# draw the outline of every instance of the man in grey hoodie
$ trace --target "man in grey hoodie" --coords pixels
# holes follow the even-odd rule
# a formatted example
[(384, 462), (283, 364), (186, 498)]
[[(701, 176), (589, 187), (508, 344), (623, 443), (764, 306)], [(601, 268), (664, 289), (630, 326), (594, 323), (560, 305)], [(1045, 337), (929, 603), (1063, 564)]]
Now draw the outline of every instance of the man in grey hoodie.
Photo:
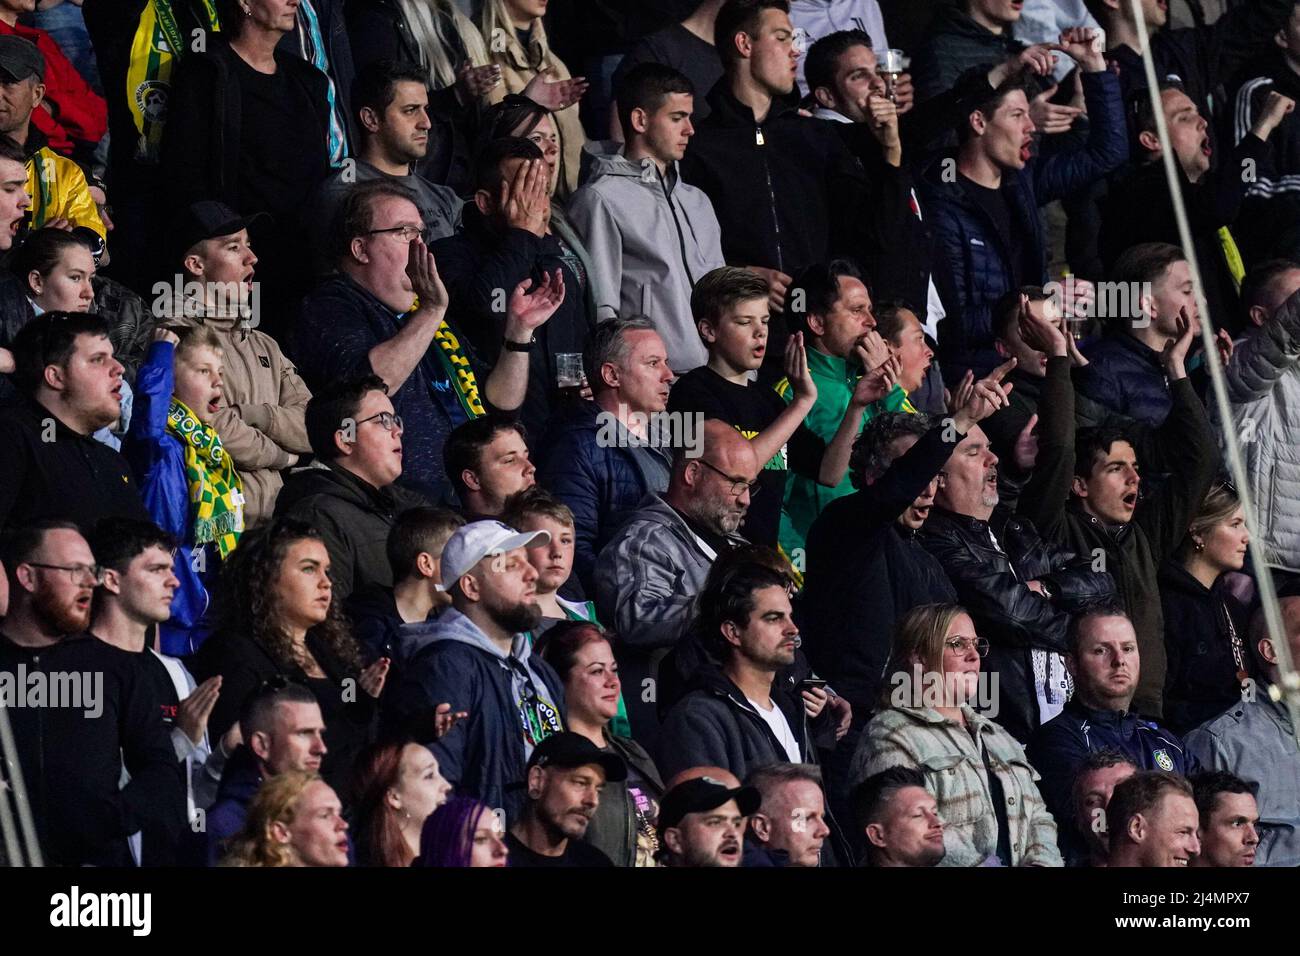
[(721, 229), (708, 195), (681, 180), (677, 164), (694, 132), (691, 122), (695, 92), (689, 78), (660, 63), (643, 63), (630, 70), (618, 86), (617, 101), (626, 143), (590, 143), (585, 147), (588, 175), (569, 203), (568, 213), (593, 258), (598, 304), (602, 311), (623, 315), (642, 314), (651, 317), (668, 350), (669, 365), (678, 375), (705, 364), (708, 359), (691, 315), (690, 296), (696, 281), (706, 273), (725, 264), (721, 247)]
[[(459, 529), (444, 545), (441, 561), (443, 589), (451, 595), (453, 605), (434, 622), (406, 626), (405, 630), (423, 644), (410, 659), (398, 684), (384, 696), (385, 720), (391, 729), (411, 732), (435, 751), (443, 775), (462, 794), (473, 796), (504, 812), (512, 824), (524, 805), (526, 766), (535, 746), (552, 734), (563, 731), (564, 698), (562, 684), (554, 670), (539, 657), (533, 656), (526, 632), (536, 629), (543, 613), (535, 598), (537, 573), (527, 559), (526, 545), (547, 543), (549, 536), (545, 531), (520, 533), (497, 521), (475, 521)], [(434, 716), (438, 705), (447, 702), (452, 714), (469, 713), (440, 738), (436, 738)]]

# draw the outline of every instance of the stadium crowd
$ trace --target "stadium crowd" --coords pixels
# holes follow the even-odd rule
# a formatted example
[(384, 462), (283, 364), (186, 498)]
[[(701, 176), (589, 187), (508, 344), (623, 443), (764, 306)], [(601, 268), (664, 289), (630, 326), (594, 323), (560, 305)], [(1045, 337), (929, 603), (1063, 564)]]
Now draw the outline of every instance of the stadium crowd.
[[(63, 866), (1117, 866), (1300, 866), (1300, 745), (1279, 685), (1300, 649), (1300, 18), (1297, 0), (1140, 0), (1159, 89), (1150, 90), (1128, 0), (0, 0), (0, 706), (17, 750), (0, 798), (27, 804), (43, 862)], [(1250, 529), (1224, 460), (1226, 442), (1240, 441), (1256, 513)], [(1285, 635), (1265, 627), (1252, 560), (1272, 569)], [(1179, 241), (1177, 205), (1187, 210), (1191, 260)], [(1220, 368), (1232, 420), (1213, 401)]]

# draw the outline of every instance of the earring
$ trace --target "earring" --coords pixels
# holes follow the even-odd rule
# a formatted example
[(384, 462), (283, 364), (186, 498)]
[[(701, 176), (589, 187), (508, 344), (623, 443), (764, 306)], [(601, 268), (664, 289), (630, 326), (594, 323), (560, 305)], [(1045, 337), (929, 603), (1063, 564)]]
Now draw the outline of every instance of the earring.
[(1203, 551), (1205, 546), (1203, 541), (1199, 540), (1195, 540), (1195, 551), (1199, 553)]

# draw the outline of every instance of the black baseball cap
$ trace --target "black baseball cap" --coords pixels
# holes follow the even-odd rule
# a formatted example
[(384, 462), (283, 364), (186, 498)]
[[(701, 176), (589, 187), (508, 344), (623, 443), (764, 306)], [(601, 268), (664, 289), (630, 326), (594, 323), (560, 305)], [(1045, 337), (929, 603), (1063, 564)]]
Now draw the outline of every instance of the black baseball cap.
[(11, 34), (0, 36), (0, 77), (9, 82), (18, 81), (34, 76), (43, 81), (46, 68), (44, 57), (33, 43), (21, 37)]
[(682, 782), (665, 794), (660, 803), (658, 826), (660, 831), (678, 825), (687, 814), (716, 809), (732, 799), (736, 801), (742, 815), (747, 817), (757, 811), (761, 803), (761, 795), (757, 789), (743, 786), (733, 789), (713, 778), (705, 776)]
[(243, 218), (228, 206), (218, 200), (202, 200), (192, 204), (183, 211), (178, 220), (175, 235), (178, 251), (182, 255), (200, 241), (236, 234), (261, 218), (271, 218), (265, 213), (260, 212)]
[(623, 759), (616, 754), (603, 751), (586, 737), (572, 732), (560, 732), (545, 738), (534, 750), (528, 762), (528, 767), (556, 767), (569, 769), (590, 765), (600, 766), (604, 770), (606, 781), (624, 781), (627, 777), (627, 768)]

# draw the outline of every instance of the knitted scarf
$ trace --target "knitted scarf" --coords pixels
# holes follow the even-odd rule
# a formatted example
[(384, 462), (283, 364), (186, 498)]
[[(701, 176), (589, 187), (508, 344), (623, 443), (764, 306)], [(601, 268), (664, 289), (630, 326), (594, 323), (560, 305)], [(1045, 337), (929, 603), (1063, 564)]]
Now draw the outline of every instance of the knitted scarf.
[(216, 543), (223, 561), (235, 547), (244, 528), (242, 483), (213, 426), (203, 424), (185, 404), (173, 398), (169, 407), (167, 428), (183, 445), (185, 458), (184, 462), (190, 500), (194, 508), (194, 545)]
[[(175, 58), (183, 57), (189, 50), (194, 38), (186, 35), (178, 21), (170, 0), (148, 0), (142, 10), (131, 48), (127, 72), (126, 99), (140, 136), (135, 148), (135, 158), (148, 163), (157, 163)], [(213, 31), (219, 30), (219, 16), (212, 0), (200, 0), (199, 6), (208, 26)]]

